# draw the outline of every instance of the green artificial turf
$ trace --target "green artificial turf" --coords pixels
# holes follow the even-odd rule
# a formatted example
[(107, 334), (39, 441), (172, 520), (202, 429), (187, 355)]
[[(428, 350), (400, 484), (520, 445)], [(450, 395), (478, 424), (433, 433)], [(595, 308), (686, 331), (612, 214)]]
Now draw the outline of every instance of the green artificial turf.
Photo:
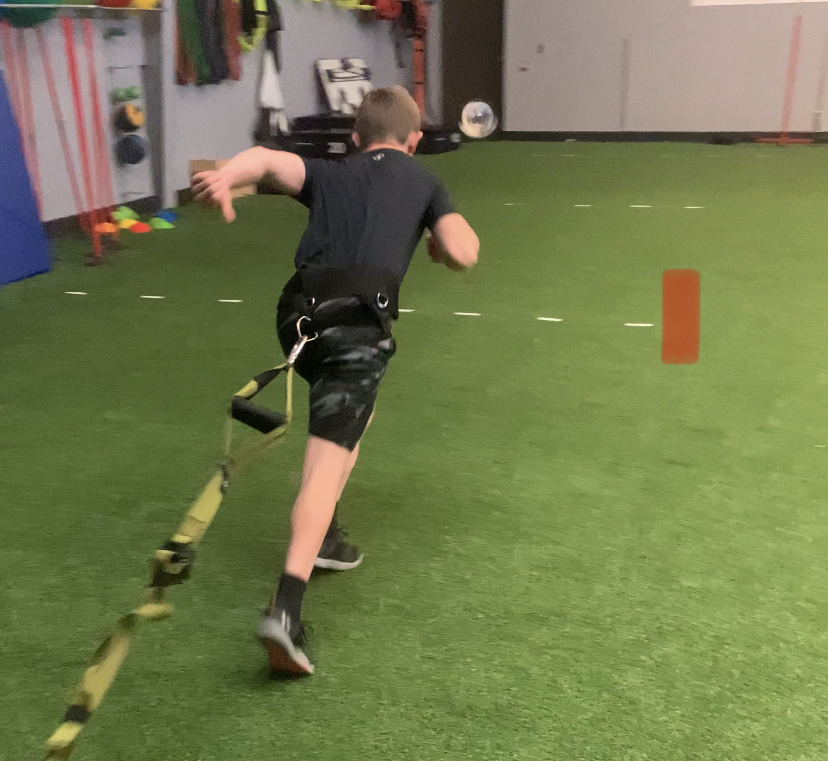
[[(85, 761), (460, 761), (816, 760), (828, 758), (828, 659), (826, 332), (828, 325), (828, 155), (820, 148), (501, 143), (474, 146), (428, 161), (447, 181), (483, 243), (479, 268), (460, 278), (418, 256), (404, 287), (399, 343), (362, 456), (342, 505), (343, 517), (367, 558), (359, 571), (312, 580), (305, 609), (315, 632), (316, 676), (301, 682), (270, 681), (254, 629), (280, 570), (298, 478), (306, 413), (301, 388), (297, 428), (284, 445), (234, 483), (200, 553), (191, 581), (171, 593), (178, 610), (169, 622), (144, 625), (115, 685), (83, 734), (76, 757)], [(287, 276), (306, 213), (287, 198), (243, 199), (231, 227), (203, 209), (185, 208), (175, 230), (125, 237), (129, 247), (101, 269), (84, 268), (80, 243), (61, 241), (55, 271), (0, 292), (0, 490), (2, 501), (0, 633), (0, 760), (37, 759), (88, 659), (116, 618), (138, 601), (154, 548), (169, 535), (219, 459), (224, 409), (232, 393), (279, 357), (272, 324), (277, 296)], [(695, 268), (702, 274), (701, 358), (696, 366), (666, 366), (660, 363), (661, 274), (667, 268)], [(280, 406), (280, 390), (268, 390), (266, 400)]]

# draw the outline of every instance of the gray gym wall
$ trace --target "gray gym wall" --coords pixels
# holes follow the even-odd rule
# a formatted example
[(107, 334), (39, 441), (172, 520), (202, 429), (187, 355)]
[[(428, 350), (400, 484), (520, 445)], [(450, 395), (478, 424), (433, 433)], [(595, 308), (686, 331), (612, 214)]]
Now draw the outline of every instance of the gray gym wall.
[[(260, 50), (243, 57), (243, 80), (204, 87), (183, 87), (176, 84), (174, 67), (175, 19), (171, 12), (163, 12), (144, 22), (142, 34), (138, 22), (132, 22), (131, 38), (107, 43), (147, 62), (144, 84), (152, 152), (152, 160), (141, 163), (125, 180), (120, 169), (113, 172), (119, 203), (129, 199), (120, 194), (127, 191), (139, 195), (162, 194), (166, 206), (174, 202), (175, 192), (189, 185), (188, 162), (196, 158), (225, 158), (251, 145), (253, 127), (256, 117), (256, 88), (258, 83)], [(399, 83), (409, 85), (410, 68), (400, 70), (397, 66), (389, 23), (373, 21), (368, 13), (344, 10), (327, 1), (280, 0), (284, 23), (282, 89), (289, 117), (318, 112), (319, 108), (314, 62), (321, 57), (362, 57), (370, 64), (376, 85)], [(43, 221), (75, 215), (75, 207), (33, 33), (28, 31), (31, 80), (39, 162), (43, 188)], [(55, 19), (43, 27), (52, 56), (77, 172), (80, 172), (60, 25)], [(429, 53), (429, 111), (433, 119), (439, 120), (440, 89), (439, 62), (439, 7), (435, 5)], [(99, 75), (104, 114), (110, 114), (103, 44), (99, 44)], [(83, 81), (86, 82), (85, 58), (79, 33), (77, 45)], [(136, 50), (136, 43), (142, 35), (145, 45), (145, 57)], [(149, 166), (155, 174), (155, 183), (150, 178)], [(98, 28), (107, 22), (95, 21)], [(0, 67), (6, 64), (0, 54)]]
[[(791, 129), (795, 131), (810, 131), (817, 98), (823, 46), (828, 30), (828, 6), (820, 3), (692, 7), (689, 0), (506, 0), (504, 89), (506, 131), (612, 131), (727, 132), (776, 131), (780, 129), (792, 23), (797, 14), (803, 15), (802, 48)], [(631, 55), (628, 120), (621, 126), (623, 40), (630, 39)]]
[[(388, 22), (372, 21), (367, 13), (344, 10), (329, 2), (310, 2), (306, 0), (283, 0), (280, 4), (283, 18), (282, 49), (283, 68), (280, 78), (287, 114), (291, 117), (319, 112), (319, 107), (314, 63), (318, 58), (363, 57), (372, 69), (374, 83), (379, 86), (403, 81), (406, 73), (398, 71)], [(241, 82), (225, 82), (215, 86), (197, 88), (173, 85), (165, 102), (172, 105), (165, 117), (167, 147), (166, 186), (174, 191), (189, 185), (188, 160), (198, 158), (226, 157), (249, 146), (256, 113), (255, 104), (261, 51), (257, 50), (243, 58), (244, 74)], [(167, 71), (173, 71), (174, 49), (165, 45)], [(167, 14), (167, 24), (175, 23), (172, 14)]]

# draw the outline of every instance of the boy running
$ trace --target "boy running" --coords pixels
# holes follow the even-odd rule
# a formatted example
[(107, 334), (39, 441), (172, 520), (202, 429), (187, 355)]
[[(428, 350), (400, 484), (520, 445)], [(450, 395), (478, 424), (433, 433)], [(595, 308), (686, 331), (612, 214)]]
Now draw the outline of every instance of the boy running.
[(218, 171), (200, 173), (192, 179), (195, 199), (220, 208), (227, 222), (234, 221), (231, 188), (259, 181), (265, 176), (309, 209), (309, 221), (295, 257), (296, 273), (285, 286), (277, 308), (277, 327), (280, 344), (287, 355), (302, 334), (316, 339), (306, 345), (296, 364), (297, 373), (310, 384), (310, 423), (301, 486), (292, 514), (292, 534), (284, 570), (277, 591), (258, 630), (274, 671), (311, 674), (314, 667), (302, 648), (307, 638), (301, 622), (301, 602), (313, 568), (344, 570), (358, 567), (364, 557), (347, 542), (336, 515), (336, 507), (358, 456), (360, 441), (371, 420), (379, 386), (396, 346), (390, 326), (398, 316), (399, 289), (422, 235), (427, 231), (430, 258), (454, 270), (464, 270), (476, 264), (480, 241), (465, 219), (456, 212), (442, 183), (411, 158), (422, 138), (420, 113), (414, 101), (402, 87), (375, 89), (367, 94), (356, 117), (354, 140), (361, 153), (341, 163), (303, 159), (292, 153), (253, 148), (239, 154)]

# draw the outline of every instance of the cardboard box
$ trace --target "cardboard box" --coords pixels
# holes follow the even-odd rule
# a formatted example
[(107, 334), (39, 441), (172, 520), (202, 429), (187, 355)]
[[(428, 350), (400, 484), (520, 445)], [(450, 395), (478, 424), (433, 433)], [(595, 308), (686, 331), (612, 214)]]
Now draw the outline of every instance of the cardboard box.
[[(221, 169), (227, 162), (227, 160), (218, 160), (198, 159), (189, 161), (189, 168), (191, 177), (200, 172)], [(257, 190), (255, 183), (248, 185), (236, 187), (232, 191), (233, 199), (256, 194)]]

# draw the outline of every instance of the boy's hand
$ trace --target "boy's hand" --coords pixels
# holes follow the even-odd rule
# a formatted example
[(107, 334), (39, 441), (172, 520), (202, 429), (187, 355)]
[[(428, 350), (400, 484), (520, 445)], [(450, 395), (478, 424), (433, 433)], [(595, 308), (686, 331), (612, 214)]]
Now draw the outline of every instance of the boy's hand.
[(480, 244), (477, 236), (464, 217), (455, 212), (444, 215), (438, 219), (432, 231), (434, 243), (442, 255), (442, 261), (450, 270), (461, 271), (471, 268), (477, 263)]
[(467, 269), (455, 261), (445, 253), (430, 233), (427, 236), (428, 253), (433, 262), (444, 265), (449, 269), (456, 272), (461, 272)]
[(431, 233), (427, 233), (427, 242), (428, 254), (432, 261), (439, 264), (444, 263), (445, 259), (444, 255)]
[(196, 202), (211, 206), (220, 208), (225, 219), (229, 223), (235, 220), (236, 215), (233, 208), (231, 186), (226, 176), (220, 171), (207, 171), (196, 174), (192, 179), (191, 187)]

